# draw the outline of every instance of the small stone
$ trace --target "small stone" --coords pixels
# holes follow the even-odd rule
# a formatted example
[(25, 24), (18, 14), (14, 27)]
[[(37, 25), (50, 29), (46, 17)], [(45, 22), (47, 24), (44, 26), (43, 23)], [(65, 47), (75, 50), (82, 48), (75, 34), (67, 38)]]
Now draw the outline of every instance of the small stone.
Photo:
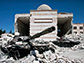
[(35, 60), (34, 59), (33, 63), (41, 63), (39, 61)]

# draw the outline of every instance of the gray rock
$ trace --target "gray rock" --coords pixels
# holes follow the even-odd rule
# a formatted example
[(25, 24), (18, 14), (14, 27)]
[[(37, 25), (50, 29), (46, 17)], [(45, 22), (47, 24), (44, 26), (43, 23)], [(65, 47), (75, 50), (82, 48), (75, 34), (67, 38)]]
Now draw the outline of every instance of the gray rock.
[(61, 58), (62, 59), (58, 59), (57, 58), (56, 63), (66, 63), (66, 61), (65, 60)]
[(29, 63), (33, 62), (35, 59), (36, 58), (32, 55), (30, 56), (29, 54), (27, 59), (26, 57), (26, 61)]
[(43, 54), (46, 60), (51, 61), (53, 61), (55, 58), (56, 60), (56, 58), (55, 54), (51, 52), (51, 50), (44, 52)]

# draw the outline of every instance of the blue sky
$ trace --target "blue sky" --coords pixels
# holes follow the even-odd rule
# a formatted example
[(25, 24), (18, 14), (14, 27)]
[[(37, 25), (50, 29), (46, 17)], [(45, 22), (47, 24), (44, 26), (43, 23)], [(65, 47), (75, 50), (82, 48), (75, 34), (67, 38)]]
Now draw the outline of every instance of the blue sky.
[(73, 13), (74, 17), (73, 18), (73, 23), (84, 23), (84, 0), (0, 0), (0, 28), (2, 28), (2, 29), (7, 31), (8, 32), (9, 32), (11, 28), (13, 32), (14, 30), (14, 22), (15, 14), (26, 13), (30, 13), (30, 10), (36, 10), (37, 9), (39, 5), (43, 4), (47, 4), (48, 5), (53, 9), (55, 10), (55, 9), (59, 11), (57, 12), (66, 12)]

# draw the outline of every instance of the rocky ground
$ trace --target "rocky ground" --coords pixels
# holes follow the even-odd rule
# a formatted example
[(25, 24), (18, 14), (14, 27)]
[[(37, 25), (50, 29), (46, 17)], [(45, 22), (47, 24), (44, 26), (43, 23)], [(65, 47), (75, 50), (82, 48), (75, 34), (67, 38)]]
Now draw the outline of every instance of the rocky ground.
[[(52, 42), (53, 41), (48, 42), (44, 41), (38, 41), (30, 40), (30, 42), (28, 42), (28, 38), (30, 37), (24, 36), (20, 36), (15, 38), (15, 36), (11, 34), (5, 33), (7, 34), (2, 34), (0, 38), (0, 48), (1, 46), (0, 53), (0, 63), (84, 63), (84, 35), (67, 35), (63, 38), (64, 40), (62, 42), (57, 40), (58, 41), (54, 41)], [(11, 57), (9, 53), (10, 53), (12, 47), (14, 47), (17, 49), (15, 50), (13, 51), (17, 51), (16, 50), (19, 52), (17, 55), (14, 53), (15, 55), (13, 58), (13, 54)], [(28, 49), (27, 52), (25, 52), (22, 50), (20, 55), (20, 51), (18, 51), (18, 50), (15, 45), (19, 45), (21, 49), (23, 48)], [(6, 53), (3, 52), (2, 48), (9, 50), (6, 48), (10, 48), (10, 50)], [(21, 55), (24, 55), (24, 57), (21, 57)], [(19, 58), (20, 57), (22, 58)]]

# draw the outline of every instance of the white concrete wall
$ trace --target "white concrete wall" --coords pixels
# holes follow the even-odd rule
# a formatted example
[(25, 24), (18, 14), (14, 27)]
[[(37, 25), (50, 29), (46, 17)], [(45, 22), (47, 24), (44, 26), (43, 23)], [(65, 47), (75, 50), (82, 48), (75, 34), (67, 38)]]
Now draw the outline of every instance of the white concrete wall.
[[(45, 40), (45, 41), (50, 41), (50, 40), (53, 41), (53, 40), (56, 40), (56, 36), (57, 36), (57, 11), (36, 11), (34, 12), (34, 11), (31, 11), (30, 14), (31, 14), (31, 17), (30, 17), (30, 35), (33, 36), (35, 34), (38, 33), (52, 26), (54, 26), (55, 27), (55, 31), (52, 32), (52, 33), (48, 33), (48, 34), (46, 34), (39, 37), (39, 38), (36, 38), (36, 40)], [(35, 20), (35, 19), (37, 19)], [(37, 22), (36, 21), (37, 21)], [(36, 23), (35, 23), (36, 22)], [(39, 23), (38, 22), (39, 22)]]

